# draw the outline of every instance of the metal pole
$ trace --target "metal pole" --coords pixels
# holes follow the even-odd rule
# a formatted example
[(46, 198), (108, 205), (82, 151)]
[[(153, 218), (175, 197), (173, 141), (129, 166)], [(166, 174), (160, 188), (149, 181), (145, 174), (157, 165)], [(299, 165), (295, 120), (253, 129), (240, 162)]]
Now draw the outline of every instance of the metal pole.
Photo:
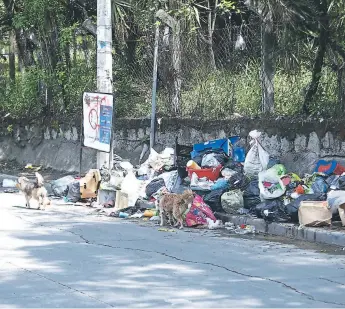
[(155, 40), (154, 55), (153, 81), (152, 92), (152, 106), (151, 121), (150, 142), (150, 149), (154, 147), (155, 141), (155, 131), (156, 111), (156, 100), (157, 84), (157, 80), (158, 60), (159, 38), (160, 31), (158, 21), (156, 24)]
[[(112, 27), (111, 4), (111, 0), (97, 0), (97, 88), (99, 92), (108, 93), (113, 93), (112, 78)], [(100, 168), (105, 165), (108, 168), (112, 167), (113, 159), (113, 142), (111, 148), (110, 153), (98, 152), (97, 155), (97, 167)]]

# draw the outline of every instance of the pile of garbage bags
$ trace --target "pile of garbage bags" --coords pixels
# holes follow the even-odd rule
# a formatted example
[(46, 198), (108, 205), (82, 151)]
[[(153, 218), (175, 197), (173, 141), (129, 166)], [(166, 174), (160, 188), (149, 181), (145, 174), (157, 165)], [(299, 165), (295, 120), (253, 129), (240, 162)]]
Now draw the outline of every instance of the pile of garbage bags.
[(167, 148), (159, 154), (152, 148), (147, 160), (138, 167), (119, 159), (112, 170), (92, 170), (81, 180), (66, 178), (52, 184), (53, 192), (59, 196), (64, 196), (73, 201), (87, 196), (91, 196), (110, 191), (115, 193), (107, 199), (112, 199), (116, 210), (115, 214), (124, 218), (132, 216), (138, 217), (143, 216), (158, 219), (158, 205), (160, 197), (166, 192), (180, 193), (189, 188), (195, 193), (195, 199), (185, 214), (185, 224), (189, 226), (206, 225), (214, 227), (218, 225), (214, 212), (225, 212), (229, 214), (243, 214), (255, 216), (270, 222), (299, 222), (300, 224), (317, 226), (330, 224), (332, 219), (341, 219), (345, 227), (345, 168), (335, 161), (320, 160), (315, 166), (314, 174), (306, 175), (299, 175), (289, 172), (277, 158), (271, 157), (260, 143), (261, 132), (255, 130), (249, 133), (250, 141), (249, 150), (246, 155), (246, 147), (238, 136), (209, 141), (191, 146), (179, 145), (176, 140), (175, 148)]
[[(245, 148), (238, 137), (231, 137), (194, 145), (188, 160), (180, 160), (180, 162), (187, 162), (185, 167), (187, 177), (181, 180), (182, 184), (188, 185), (214, 212), (225, 212), (229, 214), (249, 214), (266, 220), (270, 222), (298, 222), (304, 225), (328, 225), (331, 219), (341, 219), (345, 225), (344, 213), (345, 205), (345, 168), (336, 162), (320, 160), (315, 167), (314, 173), (310, 175), (298, 175), (287, 171), (285, 167), (277, 158), (271, 157), (260, 143), (261, 132), (255, 130), (249, 133), (250, 141), (249, 152), (245, 155)], [(320, 210), (320, 216), (326, 215), (327, 219), (304, 220), (306, 211), (310, 218)], [(181, 157), (181, 153), (175, 153), (176, 157)], [(162, 181), (159, 186), (164, 186)]]

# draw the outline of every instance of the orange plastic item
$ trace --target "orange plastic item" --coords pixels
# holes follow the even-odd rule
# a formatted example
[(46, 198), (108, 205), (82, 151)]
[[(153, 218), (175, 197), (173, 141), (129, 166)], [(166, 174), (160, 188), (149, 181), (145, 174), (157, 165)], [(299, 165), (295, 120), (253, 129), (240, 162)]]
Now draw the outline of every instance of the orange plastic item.
[(195, 174), (200, 178), (206, 177), (208, 179), (212, 181), (216, 181), (219, 178), (221, 169), (222, 169), (222, 165), (219, 165), (218, 167), (202, 169), (190, 169), (188, 168), (186, 169), (190, 178), (191, 178), (193, 173), (197, 173)]
[(302, 185), (299, 185), (296, 189), (296, 193), (300, 194), (304, 194), (305, 192), (305, 191)]
[(144, 217), (146, 217), (150, 218), (154, 216), (155, 216), (156, 212), (152, 210), (145, 210), (144, 215), (143, 213)]

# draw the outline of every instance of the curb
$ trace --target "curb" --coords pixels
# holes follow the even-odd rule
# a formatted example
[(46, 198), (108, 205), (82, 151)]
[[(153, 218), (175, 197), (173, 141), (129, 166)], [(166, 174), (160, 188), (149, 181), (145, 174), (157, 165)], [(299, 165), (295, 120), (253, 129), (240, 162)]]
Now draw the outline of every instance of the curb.
[(321, 243), (330, 245), (345, 246), (345, 231), (343, 232), (328, 230), (320, 228), (315, 228), (305, 227), (300, 229), (297, 225), (293, 224), (285, 223), (278, 223), (274, 222), (270, 223), (267, 222), (262, 219), (255, 218), (248, 216), (237, 216), (220, 213), (216, 212), (215, 214), (216, 218), (221, 220), (224, 222), (230, 222), (236, 225), (246, 224), (255, 226), (256, 231), (261, 233), (290, 238), (311, 242)]

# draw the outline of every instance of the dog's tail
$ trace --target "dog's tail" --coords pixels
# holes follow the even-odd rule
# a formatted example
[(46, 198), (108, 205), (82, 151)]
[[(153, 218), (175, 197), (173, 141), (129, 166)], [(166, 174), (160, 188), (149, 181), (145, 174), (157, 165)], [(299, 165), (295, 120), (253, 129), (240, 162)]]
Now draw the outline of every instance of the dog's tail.
[(44, 184), (44, 180), (42, 176), (42, 175), (37, 172), (35, 174), (37, 182), (37, 185), (38, 187), (42, 187)]

